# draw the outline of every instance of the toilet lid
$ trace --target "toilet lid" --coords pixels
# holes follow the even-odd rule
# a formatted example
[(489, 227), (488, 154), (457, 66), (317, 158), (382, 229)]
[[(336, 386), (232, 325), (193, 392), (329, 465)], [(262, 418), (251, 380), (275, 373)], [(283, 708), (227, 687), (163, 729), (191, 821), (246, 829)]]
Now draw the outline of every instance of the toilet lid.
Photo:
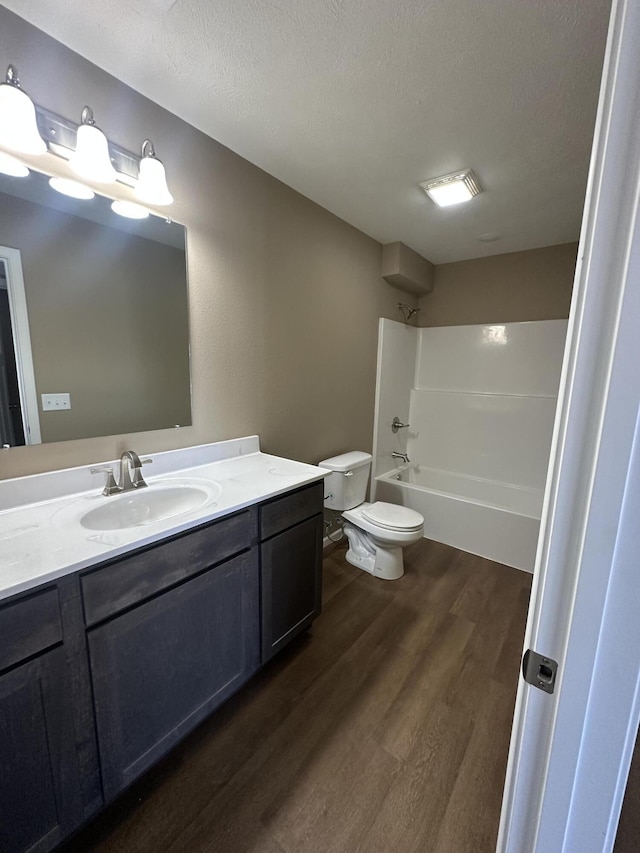
[(362, 509), (362, 514), (366, 519), (387, 529), (402, 530), (416, 530), (422, 526), (424, 522), (423, 516), (419, 513), (406, 507), (384, 502), (376, 502)]

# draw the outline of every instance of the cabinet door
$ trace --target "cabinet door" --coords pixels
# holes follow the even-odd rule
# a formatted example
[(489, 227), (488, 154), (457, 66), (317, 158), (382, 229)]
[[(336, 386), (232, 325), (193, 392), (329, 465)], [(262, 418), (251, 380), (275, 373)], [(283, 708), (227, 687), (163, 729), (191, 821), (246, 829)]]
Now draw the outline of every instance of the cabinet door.
[(262, 663), (266, 662), (295, 636), (311, 624), (321, 611), (322, 559), (322, 515), (317, 515), (263, 542), (261, 548)]
[(190, 730), (243, 684), (259, 666), (259, 591), (257, 560), (254, 551), (248, 551), (90, 631), (88, 637), (105, 799), (110, 799), (155, 762)]
[(73, 709), (69, 707), (69, 687), (63, 647), (58, 647), (0, 676), (0, 849), (5, 853), (27, 850), (34, 853), (51, 850), (82, 821), (81, 785), (73, 726), (69, 724)]

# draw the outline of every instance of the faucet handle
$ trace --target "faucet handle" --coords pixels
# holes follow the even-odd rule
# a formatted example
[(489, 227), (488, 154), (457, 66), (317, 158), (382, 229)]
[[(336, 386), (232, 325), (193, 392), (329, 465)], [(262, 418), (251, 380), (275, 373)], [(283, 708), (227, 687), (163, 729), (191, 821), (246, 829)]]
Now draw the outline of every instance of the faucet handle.
[(152, 464), (153, 460), (150, 458), (143, 459), (139, 459), (139, 466), (133, 467), (132, 478), (132, 485), (136, 488), (144, 488), (148, 485), (142, 476), (140, 469), (142, 465), (148, 464)]
[(409, 428), (410, 424), (406, 423), (402, 423), (396, 415), (393, 419), (391, 426), (393, 433), (397, 433), (399, 429)]
[(90, 468), (90, 474), (107, 473), (107, 479), (102, 494), (108, 496), (117, 493), (121, 491), (115, 479), (113, 468), (108, 465), (103, 465)]

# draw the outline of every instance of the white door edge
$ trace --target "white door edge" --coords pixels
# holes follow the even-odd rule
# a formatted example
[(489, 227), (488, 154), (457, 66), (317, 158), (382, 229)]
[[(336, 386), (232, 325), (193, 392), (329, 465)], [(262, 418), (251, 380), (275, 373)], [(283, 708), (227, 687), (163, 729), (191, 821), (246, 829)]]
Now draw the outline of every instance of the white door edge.
[(376, 360), (376, 379), (374, 404), (372, 458), (370, 480), (370, 499), (372, 503), (376, 500), (377, 482), (376, 477), (377, 469), (378, 445), (378, 438), (380, 426), (379, 422), (381, 402), (381, 387), (383, 364), (382, 356), (383, 346), (383, 330), (384, 318), (379, 318), (378, 323), (377, 353)]
[(4, 261), (7, 269), (9, 302), (14, 339), (19, 389), (26, 445), (41, 443), (41, 436), (35, 379), (24, 282), (20, 250), (8, 247), (0, 246), (0, 259)]
[[(559, 661), (559, 674), (555, 692), (551, 697), (520, 679), (497, 849), (503, 853), (544, 853), (611, 850), (638, 721), (638, 666), (640, 659), (640, 619), (629, 620), (624, 608), (632, 599), (638, 576), (629, 565), (629, 555), (640, 549), (640, 525), (627, 508), (634, 505), (638, 473), (633, 463), (640, 395), (640, 233), (637, 220), (640, 191), (640, 154), (637, 137), (640, 120), (640, 4), (635, 0), (619, 0), (613, 4), (564, 361), (525, 645)], [(621, 652), (627, 651), (633, 662), (620, 667)]]

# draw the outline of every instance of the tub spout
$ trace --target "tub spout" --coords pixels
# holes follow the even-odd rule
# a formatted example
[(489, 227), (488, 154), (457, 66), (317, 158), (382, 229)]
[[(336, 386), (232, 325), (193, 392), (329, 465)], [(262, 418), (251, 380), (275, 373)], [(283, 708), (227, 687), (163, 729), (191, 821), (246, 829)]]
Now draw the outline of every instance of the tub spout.
[(407, 453), (397, 452), (392, 452), (392, 455), (391, 453), (393, 459), (398, 459), (402, 460), (407, 465), (410, 461)]

